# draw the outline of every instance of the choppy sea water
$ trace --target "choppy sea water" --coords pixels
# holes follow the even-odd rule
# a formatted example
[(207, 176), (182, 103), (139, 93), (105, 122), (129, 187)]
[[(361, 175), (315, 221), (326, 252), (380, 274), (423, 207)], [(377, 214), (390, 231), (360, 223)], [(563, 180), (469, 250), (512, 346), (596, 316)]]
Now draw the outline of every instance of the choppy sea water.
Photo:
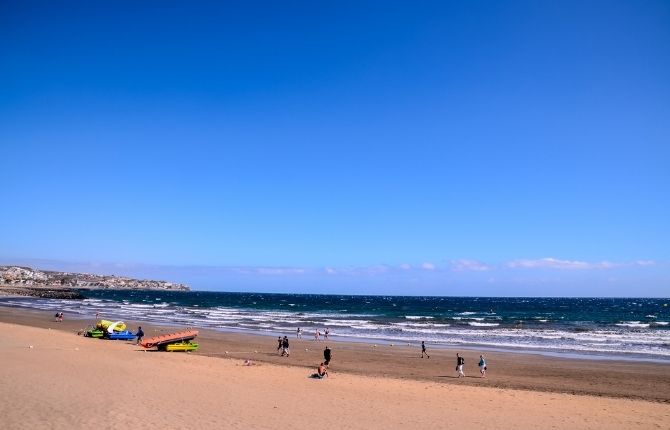
[(271, 334), (292, 334), (300, 327), (308, 339), (317, 330), (329, 329), (331, 338), (339, 338), (399, 342), (418, 342), (424, 340), (435, 345), (473, 347), (603, 356), (670, 361), (670, 299), (628, 298), (486, 298), (452, 297), (364, 296), (205, 292), (120, 291), (88, 291), (86, 300), (64, 300), (9, 297), (0, 299), (0, 305), (58, 311), (92, 318), (99, 311), (104, 318), (148, 321), (164, 324)]

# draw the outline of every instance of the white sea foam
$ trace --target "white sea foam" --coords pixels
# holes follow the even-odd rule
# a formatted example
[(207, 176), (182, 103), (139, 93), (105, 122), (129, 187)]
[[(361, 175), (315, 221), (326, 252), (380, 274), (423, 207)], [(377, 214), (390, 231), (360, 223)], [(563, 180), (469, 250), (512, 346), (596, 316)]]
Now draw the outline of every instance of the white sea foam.
[(408, 327), (420, 327), (418, 328), (426, 327), (424, 328), (431, 327), (447, 327), (451, 326), (449, 324), (431, 323), (392, 323), (393, 326)]
[(499, 323), (491, 323), (473, 322), (468, 322), (468, 325), (472, 326), (481, 327), (492, 327), (499, 326)]
[(432, 316), (414, 316), (408, 315), (404, 318), (411, 320), (429, 319), (434, 319), (434, 317)]
[(646, 323), (641, 323), (638, 321), (627, 321), (629, 322), (624, 322), (616, 324), (615, 325), (620, 327), (641, 328), (646, 328), (650, 327), (650, 324)]

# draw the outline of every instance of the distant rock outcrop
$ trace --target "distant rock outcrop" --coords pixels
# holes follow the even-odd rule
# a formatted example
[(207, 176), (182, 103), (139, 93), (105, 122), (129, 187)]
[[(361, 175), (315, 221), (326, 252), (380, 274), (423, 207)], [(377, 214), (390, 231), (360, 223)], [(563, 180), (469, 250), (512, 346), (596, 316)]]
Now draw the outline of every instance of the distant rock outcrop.
[(27, 267), (13, 266), (0, 266), (0, 284), (16, 287), (25, 287), (32, 290), (43, 289), (73, 290), (80, 289), (108, 289), (131, 290), (157, 290), (190, 291), (189, 287), (183, 284), (174, 283), (165, 281), (141, 280), (125, 277), (112, 275), (108, 276), (83, 273), (74, 273), (51, 271), (43, 271)]

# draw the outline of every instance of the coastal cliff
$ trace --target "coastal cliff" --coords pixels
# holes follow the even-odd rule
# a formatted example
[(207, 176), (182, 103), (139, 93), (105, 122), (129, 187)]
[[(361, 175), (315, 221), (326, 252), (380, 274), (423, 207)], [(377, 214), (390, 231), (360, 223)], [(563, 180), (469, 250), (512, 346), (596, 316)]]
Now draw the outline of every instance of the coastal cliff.
[(53, 298), (84, 298), (78, 290), (106, 289), (129, 290), (155, 290), (190, 291), (189, 287), (183, 284), (152, 280), (142, 280), (112, 275), (102, 275), (39, 270), (28, 267), (14, 266), (0, 266), (0, 293)]

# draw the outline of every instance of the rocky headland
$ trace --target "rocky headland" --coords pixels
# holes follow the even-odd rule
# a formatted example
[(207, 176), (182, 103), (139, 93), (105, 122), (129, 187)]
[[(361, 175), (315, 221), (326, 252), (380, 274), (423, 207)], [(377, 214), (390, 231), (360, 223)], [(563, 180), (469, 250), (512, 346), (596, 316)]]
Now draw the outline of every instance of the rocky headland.
[(84, 298), (80, 290), (105, 289), (128, 290), (156, 290), (189, 291), (189, 287), (183, 284), (153, 280), (142, 280), (113, 275), (102, 275), (39, 270), (28, 267), (14, 266), (0, 266), (0, 293), (27, 296), (51, 298), (66, 298), (73, 299)]

